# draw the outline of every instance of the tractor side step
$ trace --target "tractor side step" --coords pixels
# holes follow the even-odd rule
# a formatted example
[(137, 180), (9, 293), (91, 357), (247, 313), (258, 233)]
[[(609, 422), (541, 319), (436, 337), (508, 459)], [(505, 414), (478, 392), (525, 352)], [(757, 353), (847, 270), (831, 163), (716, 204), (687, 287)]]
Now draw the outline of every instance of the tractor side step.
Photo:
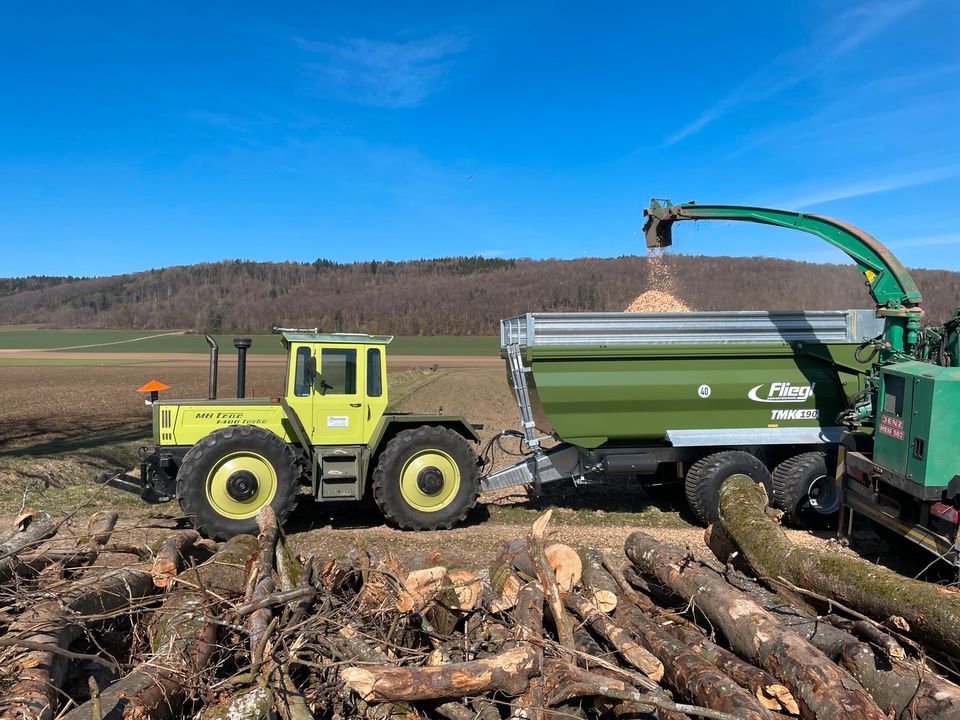
[(314, 477), (318, 479), (316, 490), (317, 500), (358, 500), (362, 498), (367, 458), (367, 451), (364, 446), (318, 447), (315, 457), (315, 470)]

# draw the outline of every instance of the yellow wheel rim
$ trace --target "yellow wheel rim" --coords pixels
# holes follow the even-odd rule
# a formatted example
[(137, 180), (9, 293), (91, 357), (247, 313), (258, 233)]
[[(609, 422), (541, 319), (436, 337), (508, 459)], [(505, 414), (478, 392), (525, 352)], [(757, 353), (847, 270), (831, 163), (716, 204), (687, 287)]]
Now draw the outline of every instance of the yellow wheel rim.
[(459, 468), (451, 456), (441, 450), (431, 449), (417, 453), (407, 460), (400, 473), (400, 488), (403, 499), (414, 509), (425, 512), (436, 512), (449, 505), (454, 499), (459, 491), (461, 478)]
[(207, 499), (213, 509), (222, 516), (237, 520), (253, 517), (265, 506), (271, 503), (276, 493), (278, 483), (276, 473), (271, 463), (258, 454), (246, 450), (228, 455), (219, 460), (209, 472), (206, 481), (206, 493)]

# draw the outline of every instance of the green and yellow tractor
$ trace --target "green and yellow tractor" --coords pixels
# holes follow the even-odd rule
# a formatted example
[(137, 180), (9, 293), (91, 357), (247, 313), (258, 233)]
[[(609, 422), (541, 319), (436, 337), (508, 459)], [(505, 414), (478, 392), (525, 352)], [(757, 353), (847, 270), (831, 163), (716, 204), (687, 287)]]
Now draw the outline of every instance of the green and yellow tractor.
[(196, 530), (218, 539), (256, 531), (258, 511), (269, 505), (282, 523), (305, 486), (319, 502), (361, 500), (368, 489), (387, 521), (398, 528), (418, 530), (449, 528), (463, 520), (476, 503), (479, 489), (479, 462), (473, 446), (478, 442), (477, 428), (458, 416), (387, 413), (388, 391), (385, 354), (392, 337), (357, 334), (332, 334), (277, 328), (288, 355), (283, 396), (245, 398), (246, 337), (233, 340), (238, 354), (237, 398), (216, 399), (218, 345), (208, 334), (211, 353), (209, 398), (204, 400), (161, 400), (152, 392), (153, 446), (142, 449), (139, 480), (128, 475), (113, 479), (112, 484), (135, 484), (144, 499), (160, 502), (177, 499)]

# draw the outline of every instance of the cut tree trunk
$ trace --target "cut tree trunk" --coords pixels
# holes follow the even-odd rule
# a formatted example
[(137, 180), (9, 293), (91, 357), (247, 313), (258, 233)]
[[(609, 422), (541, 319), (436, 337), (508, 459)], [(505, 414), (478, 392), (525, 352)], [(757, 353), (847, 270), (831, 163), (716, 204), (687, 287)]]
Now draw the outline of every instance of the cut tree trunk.
[(4, 583), (22, 572), (32, 573), (32, 568), (24, 565), (19, 555), (25, 551), (32, 550), (45, 540), (51, 537), (56, 533), (57, 527), (50, 515), (43, 511), (30, 510), (21, 514), (16, 520), (14, 525), (15, 529), (4, 542), (0, 543), (0, 583)]
[(840, 664), (858, 680), (880, 708), (890, 712), (895, 718), (907, 720), (960, 720), (960, 688), (935, 674), (910, 662), (890, 661), (877, 655), (874, 649), (846, 631), (841, 630), (817, 617), (811, 617), (784, 603), (780, 597), (762, 587), (755, 581), (738, 572), (731, 572), (726, 575), (728, 582), (750, 596), (778, 618), (782, 624), (813, 644), (832, 660)]
[(692, 627), (672, 623), (661, 627), (682, 641), (693, 651), (715, 666), (742, 687), (750, 691), (765, 708), (776, 711), (781, 709), (790, 714), (799, 715), (799, 707), (788, 688), (767, 672), (744, 661), (728, 650), (713, 643)]
[(183, 556), (200, 538), (200, 534), (193, 530), (181, 530), (162, 540), (157, 546), (151, 572), (154, 584), (159, 588), (163, 589), (169, 586), (183, 565)]
[[(580, 582), (582, 574), (582, 562), (577, 552), (570, 546), (557, 542), (544, 542), (544, 552), (549, 565), (553, 569), (558, 585), (562, 591), (567, 592)], [(529, 548), (523, 540), (518, 539), (506, 542), (501, 551), (501, 557), (508, 558), (517, 570), (529, 579), (533, 579), (537, 577), (529, 552)]]
[[(554, 569), (548, 562), (543, 545), (546, 527), (553, 512), (549, 510), (534, 522), (527, 536), (527, 550), (534, 569), (535, 577), (539, 582), (556, 629), (559, 642), (563, 647), (574, 651), (575, 645), (572, 626), (569, 616), (565, 613)], [(574, 554), (579, 563), (579, 558)]]
[(757, 664), (787, 685), (797, 700), (804, 717), (815, 717), (825, 720), (847, 720), (851, 717), (873, 720), (882, 720), (885, 716), (854, 678), (833, 663), (821, 652), (782, 625), (756, 602), (731, 586), (718, 574), (682, 549), (664, 544), (641, 532), (634, 532), (626, 540), (625, 549), (629, 558), (643, 572), (653, 576), (681, 597), (690, 598), (723, 634), (737, 654)]
[(746, 720), (773, 720), (769, 709), (761, 705), (757, 698), (735, 682), (717, 667), (676, 638), (669, 634), (639, 610), (637, 606), (622, 601), (614, 617), (636, 635), (665, 668), (664, 680), (673, 692), (691, 703), (728, 712)]
[(436, 667), (350, 667), (341, 671), (340, 678), (366, 702), (390, 702), (456, 698), (494, 691), (510, 696), (519, 695), (526, 689), (530, 678), (540, 672), (541, 656), (539, 651), (528, 645), (508, 650), (496, 656), (463, 663), (452, 663)]
[(762, 508), (767, 502), (766, 492), (745, 475), (734, 475), (726, 481), (720, 491), (720, 514), (725, 532), (740, 550), (757, 576), (774, 579), (783, 577), (795, 585), (827, 596), (863, 614), (882, 620), (894, 615), (902, 616), (910, 625), (912, 635), (956, 657), (960, 657), (960, 635), (955, 631), (960, 625), (960, 590), (911, 579), (866, 561), (836, 553), (822, 552), (799, 547), (790, 542), (781, 528), (768, 518)]
[(216, 646), (218, 626), (210, 620), (224, 600), (238, 597), (243, 593), (246, 580), (245, 564), (258, 548), (256, 539), (248, 535), (232, 537), (215, 556), (199, 566), (184, 572), (176, 589), (168, 592), (162, 605), (152, 617), (148, 634), (153, 655), (148, 660), (101, 692), (98, 700), (85, 703), (66, 715), (64, 720), (104, 720), (137, 719), (166, 720), (178, 712), (187, 695), (186, 683), (202, 678)]
[(616, 607), (619, 588), (615, 579), (604, 567), (602, 554), (594, 548), (582, 548), (578, 551), (582, 564), (582, 576), (583, 594), (588, 599), (602, 612), (611, 613)]
[(567, 594), (564, 599), (566, 606), (580, 617), (590, 628), (613, 646), (625, 661), (655, 681), (659, 681), (664, 675), (664, 664), (640, 644), (635, 636), (599, 610), (585, 597), (574, 594)]
[[(275, 590), (273, 575), (276, 549), (279, 537), (279, 528), (275, 514), (271, 506), (267, 505), (259, 513), (257, 517), (260, 534), (258, 539), (259, 547), (259, 557), (257, 565), (257, 572), (248, 601), (254, 603), (264, 600)], [(272, 610), (268, 607), (261, 607), (250, 614), (247, 620), (247, 624), (252, 662), (252, 667), (256, 670), (262, 665), (268, 628), (272, 617)]]

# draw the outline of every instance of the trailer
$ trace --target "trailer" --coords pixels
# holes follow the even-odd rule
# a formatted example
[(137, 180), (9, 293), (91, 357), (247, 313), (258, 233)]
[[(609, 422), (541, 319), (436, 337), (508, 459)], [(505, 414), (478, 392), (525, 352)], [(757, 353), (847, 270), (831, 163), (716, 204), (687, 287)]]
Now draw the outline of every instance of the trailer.
[(859, 343), (882, 332), (882, 323), (871, 310), (801, 312), (567, 313), (530, 313), (500, 321), (500, 344), (530, 457), (480, 478), (483, 492), (528, 483), (538, 490), (543, 483), (564, 480), (585, 484), (626, 476), (651, 485), (683, 481), (691, 510), (704, 523), (716, 519), (718, 486), (731, 474), (746, 473), (769, 488), (801, 485), (790, 514), (797, 519), (831, 521), (839, 507), (833, 463), (843, 430), (836, 419), (865, 387), (864, 375), (870, 366), (856, 359)]

